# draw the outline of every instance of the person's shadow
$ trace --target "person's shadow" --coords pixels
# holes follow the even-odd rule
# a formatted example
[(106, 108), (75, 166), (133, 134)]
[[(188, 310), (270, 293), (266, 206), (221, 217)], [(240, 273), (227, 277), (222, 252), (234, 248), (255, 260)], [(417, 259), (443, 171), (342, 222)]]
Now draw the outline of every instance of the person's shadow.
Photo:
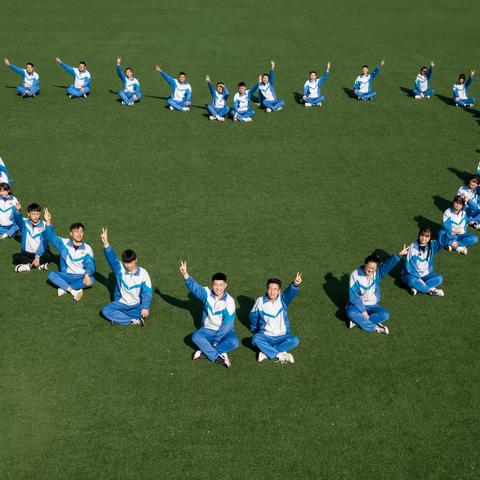
[(343, 90), (346, 95), (351, 98), (355, 99), (357, 98), (352, 88), (342, 87)]
[(452, 201), (437, 195), (432, 196), (435, 205), (442, 213), (446, 210), (451, 207), (452, 203)]
[(456, 105), (455, 104), (452, 98), (453, 97), (448, 97), (437, 93), (436, 96), (436, 97), (442, 101), (446, 104), (452, 106)]
[(400, 90), (405, 93), (408, 97), (414, 97), (414, 96), (413, 92), (411, 88), (401, 87), (400, 86)]
[[(246, 328), (250, 331), (250, 322), (249, 315), (252, 309), (255, 302), (252, 298), (244, 295), (238, 295), (237, 300), (239, 307), (237, 310), (237, 317), (240, 323)], [(250, 336), (244, 338), (241, 340), (242, 344), (254, 351), (258, 350), (253, 346), (252, 341), (252, 337)]]
[[(203, 308), (202, 304), (192, 293), (188, 293), (188, 299), (180, 299), (159, 291), (161, 290), (157, 286), (153, 291), (167, 303), (177, 308), (187, 310), (190, 314), (196, 330), (202, 327), (202, 318)], [(192, 334), (188, 334), (184, 339), (184, 343), (195, 350), (199, 349), (193, 342), (191, 338)]]
[(324, 276), (325, 283), (323, 284), (323, 288), (328, 297), (337, 308), (335, 315), (337, 319), (347, 325), (348, 325), (348, 319), (345, 312), (346, 306), (346, 299), (348, 295), (349, 281), (349, 275), (344, 273), (341, 277), (337, 278), (330, 272)]
[(303, 94), (295, 91), (296, 92), (292, 92), (293, 94), (294, 99), (297, 104), (303, 105), (304, 103), (303, 98)]
[(414, 217), (414, 219), (417, 223), (418, 229), (420, 230), (424, 228), (430, 228), (435, 232), (437, 232), (442, 229), (442, 225), (439, 223), (431, 220), (421, 215), (418, 215)]
[(462, 182), (466, 183), (471, 175), (472, 175), (472, 173), (465, 171), (462, 172), (454, 167), (448, 167), (448, 170), (456, 175)]
[(104, 286), (108, 290), (111, 302), (114, 301), (114, 296), (116, 281), (115, 276), (113, 272), (109, 272), (108, 277), (106, 277), (97, 271), (96, 271), (94, 275), (94, 279), (100, 284)]

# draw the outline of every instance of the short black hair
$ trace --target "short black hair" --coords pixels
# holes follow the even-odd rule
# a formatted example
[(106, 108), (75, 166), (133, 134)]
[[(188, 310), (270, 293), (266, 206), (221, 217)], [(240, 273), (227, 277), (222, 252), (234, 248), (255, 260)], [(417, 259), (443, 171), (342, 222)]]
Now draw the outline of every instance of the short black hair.
[(427, 70), (428, 70), (428, 67), (425, 65), (421, 67), (420, 71)]
[(84, 231), (85, 229), (84, 225), (80, 222), (74, 222), (76, 223), (72, 223), (69, 228), (70, 232), (77, 229), (82, 228)]
[(227, 278), (225, 274), (220, 272), (219, 272), (212, 274), (212, 282), (218, 280), (222, 281), (227, 282)]
[(126, 66), (125, 71), (129, 70), (132, 71), (133, 74), (133, 69), (131, 67), (127, 67)]
[(313, 70), (309, 72), (309, 75), (313, 74), (317, 75), (317, 72)]
[(364, 265), (366, 265), (369, 263), (374, 263), (378, 264), (380, 261), (379, 257), (374, 253), (372, 253), (366, 257), (364, 261)]
[(244, 82), (239, 82), (238, 84), (238, 88), (243, 87), (241, 86), (246, 87), (246, 83)]
[(26, 66), (29, 66), (30, 65), (33, 69), (34, 65), (34, 64), (30, 62), (28, 62), (27, 61)]
[(267, 289), (270, 284), (277, 284), (281, 289), (282, 284), (281, 280), (277, 278), (273, 277), (267, 280)]
[(265, 76), (267, 76), (269, 79), (269, 74), (268, 73), (264, 73), (263, 72), (262, 77)]
[(478, 182), (479, 180), (479, 175), (470, 175), (468, 178), (467, 183), (471, 182), (470, 181), (474, 180)]
[(82, 64), (86, 66), (87, 66), (86, 62), (85, 61), (81, 61), (80, 60), (79, 65)]
[(0, 189), (2, 189), (6, 190), (10, 192), (11, 190), (10, 185), (8, 183), (4, 182), (0, 182)]
[(462, 203), (460, 204), (465, 205), (465, 201), (462, 196), (458, 195), (457, 195), (453, 198), (453, 202), (451, 203)]
[(364, 68), (369, 68), (369, 66), (365, 64), (364, 65), (363, 64), (361, 68), (363, 69)]
[(184, 75), (185, 77), (186, 75), (186, 73), (182, 71), (180, 72), (179, 72), (178, 76)]
[(124, 263), (128, 263), (132, 262), (137, 259), (137, 255), (135, 251), (130, 249), (128, 249), (122, 252), (122, 259)]
[(466, 75), (462, 73), (462, 74), (459, 75), (459, 80), (461, 79), (465, 80), (466, 79)]
[(28, 213), (33, 212), (41, 212), (41, 206), (37, 203), (32, 203), (27, 207), (27, 211)]
[(220, 81), (215, 85), (220, 86), (222, 86), (223, 88), (224, 84), (222, 81)]

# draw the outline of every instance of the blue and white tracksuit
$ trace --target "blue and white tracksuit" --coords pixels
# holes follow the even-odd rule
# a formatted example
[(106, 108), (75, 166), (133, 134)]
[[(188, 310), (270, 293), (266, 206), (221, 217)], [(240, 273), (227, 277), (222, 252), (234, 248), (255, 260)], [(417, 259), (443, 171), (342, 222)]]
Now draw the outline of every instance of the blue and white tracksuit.
[(472, 105), (475, 103), (476, 99), (468, 96), (468, 89), (473, 80), (472, 75), (462, 84), (454, 84), (453, 89), (453, 99), (456, 104), (461, 106)]
[[(467, 233), (469, 223), (473, 220), (468, 215), (465, 209), (462, 209), (458, 214), (452, 208), (448, 208), (444, 213), (443, 218), (443, 227), (439, 234), (439, 238), (441, 239), (445, 236), (449, 235), (449, 241), (445, 243), (450, 246), (453, 241), (457, 242), (459, 247), (470, 247), (478, 242), (478, 236), (474, 233)], [(461, 229), (460, 233), (456, 235), (452, 233), (457, 229)], [(453, 250), (458, 249), (455, 246)]]
[(265, 84), (261, 81), (258, 88), (259, 90), (260, 103), (261, 107), (271, 109), (272, 111), (276, 111), (283, 107), (286, 102), (279, 100), (275, 91), (275, 75), (274, 70), (275, 69), (271, 68), (269, 74), (269, 81)]
[(257, 82), (250, 90), (246, 90), (245, 94), (240, 94), (240, 92), (237, 92), (234, 97), (234, 108), (230, 112), (231, 117), (234, 118), (236, 114), (238, 121), (243, 121), (247, 118), (251, 118), (255, 113), (254, 109), (250, 109), (250, 103), (252, 95), (257, 91), (259, 85)]
[(419, 73), (416, 78), (415, 84), (415, 88), (413, 90), (414, 95), (419, 95), (423, 94), (425, 97), (434, 95), (435, 91), (431, 88), (430, 84), (430, 80), (433, 70), (432, 66), (430, 66), (426, 74), (426, 75)]
[(382, 66), (377, 66), (371, 74), (366, 75), (360, 74), (356, 79), (353, 87), (355, 95), (360, 99), (365, 100), (369, 100), (375, 96), (376, 92), (372, 90), (372, 85), (374, 80), (380, 71)]
[[(116, 69), (117, 73), (121, 80), (123, 84), (123, 90), (119, 91), (118, 94), (119, 98), (127, 105), (140, 101), (142, 97), (141, 87), (139, 81), (135, 77), (127, 78), (121, 66), (117, 65)], [(136, 98), (133, 99), (134, 94)]]
[(18, 201), (13, 195), (9, 195), (5, 198), (0, 197), (0, 236), (7, 234), (8, 237), (12, 237), (19, 229), (19, 228), (15, 219), (16, 212), (16, 208)]
[(466, 201), (465, 210), (468, 216), (474, 221), (480, 223), (480, 188), (469, 189), (467, 185), (463, 185), (458, 189), (457, 195), (463, 196)]
[(0, 157), (0, 183), (6, 183), (10, 185), (11, 183), (10, 179), (9, 178), (8, 171), (2, 159)]
[[(400, 256), (395, 252), (391, 257), (379, 264), (376, 271), (373, 276), (368, 276), (364, 271), (363, 267), (360, 267), (352, 273), (350, 277), (349, 298), (347, 304), (346, 313), (348, 318), (363, 330), (372, 333), (376, 332), (376, 325), (389, 320), (389, 313), (387, 309), (380, 306), (380, 297), (381, 293), (380, 284), (381, 280), (397, 265), (400, 260)], [(370, 315), (368, 319), (363, 315), (366, 311)]]
[(204, 308), (202, 316), (202, 327), (192, 334), (192, 340), (196, 345), (210, 361), (215, 362), (218, 356), (224, 353), (230, 352), (239, 346), (239, 340), (234, 330), (234, 324), (236, 307), (233, 299), (226, 291), (222, 297), (218, 300), (210, 288), (201, 286), (190, 276), (185, 281), (185, 285), (190, 292), (204, 304)]
[(83, 243), (79, 247), (74, 246), (71, 239), (63, 238), (56, 235), (53, 225), (47, 225), (46, 229), (48, 241), (55, 247), (60, 257), (60, 272), (50, 272), (48, 275), (48, 280), (58, 287), (66, 291), (70, 288), (76, 290), (89, 288), (84, 282), (84, 276), (88, 273), (92, 286), (94, 282), (95, 265), (93, 252), (89, 244)]
[(437, 253), (448, 244), (450, 240), (449, 235), (444, 235), (438, 240), (431, 240), (427, 245), (423, 247), (419, 245), (418, 241), (413, 242), (409, 248), (402, 273), (402, 280), (411, 288), (413, 288), (419, 292), (426, 294), (433, 288), (441, 285), (443, 281), (442, 275), (434, 272), (434, 258)]
[(131, 273), (126, 270), (123, 264), (117, 257), (112, 247), (110, 246), (104, 249), (105, 256), (116, 277), (116, 284), (113, 302), (103, 308), (101, 312), (104, 317), (113, 322), (123, 325), (130, 325), (134, 319), (139, 319), (142, 317), (141, 310), (144, 309), (150, 310), (152, 298), (152, 287), (149, 275), (145, 269), (138, 267), (135, 272)]
[(266, 294), (257, 299), (249, 316), (251, 325), (250, 327), (253, 334), (252, 343), (270, 359), (275, 359), (280, 352), (286, 352), (293, 349), (301, 342), (297, 336), (290, 335), (290, 324), (288, 316), (288, 307), (295, 297), (298, 291), (298, 287), (291, 283), (278, 297), (275, 301), (270, 301)]
[(313, 106), (316, 106), (320, 103), (324, 101), (325, 97), (321, 95), (321, 87), (327, 80), (330, 74), (330, 73), (327, 69), (323, 76), (313, 81), (307, 80), (304, 85), (304, 94), (307, 98), (304, 103), (309, 103)]
[(170, 96), (167, 100), (167, 104), (177, 110), (182, 111), (184, 107), (187, 107), (186, 102), (190, 102), (192, 94), (192, 90), (190, 84), (187, 82), (181, 83), (176, 79), (173, 78), (163, 71), (159, 72), (167, 82), (172, 88), (172, 92)]
[(21, 243), (21, 253), (25, 252), (33, 255), (40, 260), (40, 265), (51, 260), (51, 254), (49, 246), (49, 243), (46, 232), (46, 223), (41, 219), (37, 224), (33, 224), (30, 218), (23, 218), (20, 211), (15, 213), (15, 220), (22, 232)]
[(23, 77), (23, 85), (16, 87), (16, 90), (19, 95), (25, 95), (27, 90), (29, 92), (27, 96), (31, 97), (40, 93), (40, 86), (39, 77), (38, 73), (34, 71), (31, 75), (25, 70), (27, 69), (20, 68), (10, 63), (9, 68), (15, 72)]
[(229, 92), (226, 86), (220, 94), (209, 81), (208, 83), (208, 87), (210, 91), (212, 99), (211, 103), (207, 105), (207, 109), (210, 114), (214, 117), (225, 117), (230, 110), (230, 108), (227, 103), (227, 100), (229, 96)]
[[(74, 83), (68, 87), (66, 93), (74, 97), (83, 97), (83, 95), (87, 95), (91, 92), (90, 81), (91, 77), (89, 71), (85, 70), (81, 73), (78, 68), (69, 66), (61, 61), (60, 65), (63, 69), (72, 75), (74, 79)], [(80, 89), (83, 87), (84, 91), (83, 94)]]

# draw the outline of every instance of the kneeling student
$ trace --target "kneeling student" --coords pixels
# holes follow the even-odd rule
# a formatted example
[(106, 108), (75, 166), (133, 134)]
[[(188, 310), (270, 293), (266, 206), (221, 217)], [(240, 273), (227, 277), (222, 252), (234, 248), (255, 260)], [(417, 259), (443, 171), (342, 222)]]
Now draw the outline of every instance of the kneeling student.
[(84, 234), (84, 227), (82, 223), (73, 223), (70, 227), (70, 239), (60, 237), (56, 235), (53, 225), (51, 225), (51, 215), (48, 209), (44, 208), (44, 216), (46, 227), (47, 237), (50, 243), (55, 247), (59, 254), (60, 258), (60, 272), (50, 272), (48, 275), (48, 280), (58, 287), (57, 292), (58, 296), (62, 296), (67, 293), (71, 294), (75, 301), (79, 301), (83, 295), (83, 290), (93, 286), (94, 282), (95, 265), (93, 252), (90, 246), (83, 242)]
[(49, 243), (46, 234), (46, 224), (41, 218), (41, 206), (36, 203), (30, 204), (27, 208), (27, 218), (23, 218), (21, 212), (21, 204), (18, 203), (16, 209), (15, 220), (22, 232), (21, 245), (21, 252), (13, 255), (15, 266), (15, 272), (28, 272), (33, 268), (37, 268), (40, 270), (47, 270), (52, 257), (49, 247)]
[(192, 340), (199, 350), (194, 352), (192, 359), (196, 360), (204, 356), (212, 362), (220, 363), (228, 368), (232, 365), (228, 353), (238, 347), (240, 342), (234, 330), (234, 324), (236, 308), (233, 298), (226, 292), (227, 284), (227, 276), (222, 273), (215, 273), (212, 277), (212, 288), (201, 286), (189, 275), (186, 262), (182, 261), (180, 265), (180, 271), (185, 281), (185, 285), (190, 292), (204, 304), (202, 319), (202, 327), (193, 333)]
[(259, 349), (258, 360), (260, 362), (266, 359), (276, 359), (281, 363), (294, 363), (294, 356), (288, 352), (298, 346), (299, 342), (299, 338), (290, 334), (290, 324), (288, 316), (288, 307), (295, 297), (302, 282), (301, 273), (297, 273), (295, 278), (284, 291), (281, 291), (281, 280), (274, 278), (270, 278), (267, 282), (267, 289), (266, 294), (257, 299), (249, 316), (251, 325), (251, 330), (254, 335), (251, 342)]
[(11, 193), (10, 184), (3, 182), (0, 185), (0, 240), (2, 240), (13, 237), (19, 229), (18, 225), (15, 221), (15, 213), (18, 201)]
[(150, 277), (146, 270), (138, 266), (137, 256), (134, 250), (127, 249), (122, 254), (122, 262), (118, 259), (113, 249), (109, 243), (107, 229), (102, 228), (101, 239), (103, 243), (105, 256), (116, 277), (116, 285), (113, 302), (103, 308), (101, 312), (103, 316), (111, 322), (113, 327), (117, 324), (124, 325), (137, 325), (144, 326), (144, 320), (149, 315), (152, 298), (152, 289)]

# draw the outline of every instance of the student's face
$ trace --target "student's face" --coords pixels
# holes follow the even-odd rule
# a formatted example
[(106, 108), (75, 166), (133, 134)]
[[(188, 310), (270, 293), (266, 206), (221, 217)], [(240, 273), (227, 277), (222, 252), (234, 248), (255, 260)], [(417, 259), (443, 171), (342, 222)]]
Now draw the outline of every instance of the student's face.
[(226, 281), (220, 280), (216, 280), (212, 282), (212, 290), (217, 297), (219, 297), (223, 295), (226, 289), (227, 285)]
[(277, 299), (279, 295), (281, 290), (279, 285), (275, 283), (270, 283), (267, 287), (267, 296), (269, 300), (273, 301)]
[(262, 80), (263, 84), (267, 84), (269, 81), (269, 76), (267, 75), (263, 75)]
[(460, 80), (458, 82), (459, 84), (463, 84), (465, 80), (463, 77), (458, 79)]
[(34, 70), (33, 66), (31, 65), (27, 65), (26, 68), (26, 70), (28, 74), (32, 74)]
[(453, 205), (453, 207), (454, 211), (458, 213), (459, 212), (463, 209), (463, 207), (462, 203), (458, 202), (454, 202)]
[(70, 235), (72, 239), (76, 242), (81, 243), (83, 240), (84, 236), (84, 232), (83, 228), (77, 228), (70, 231)]
[(39, 222), (41, 214), (41, 212), (35, 212), (31, 211), (33, 212), (28, 212), (28, 215), (31, 221), (35, 224)]
[(127, 263), (125, 262), (123, 263), (125, 268), (128, 272), (133, 273), (137, 270), (138, 260), (136, 259), (132, 261)]
[(421, 72), (422, 75), (426, 75), (427, 73), (427, 69), (422, 69)]
[(426, 246), (430, 240), (431, 238), (431, 234), (429, 233), (423, 233), (419, 235), (419, 242), (420, 246)]
[(241, 86), (240, 88), (239, 86), (239, 93), (243, 95), (244, 94), (246, 93), (246, 88), (245, 86)]
[(364, 75), (368, 75), (369, 71), (368, 67), (363, 67), (362, 70), (362, 74)]
[(310, 81), (315, 81), (317, 78), (317, 74), (315, 73), (311, 73), (309, 79), (310, 77)]
[(133, 77), (133, 71), (130, 69), (126, 69), (125, 72), (126, 77), (129, 79)]
[(479, 186), (478, 181), (479, 180), (473, 179), (468, 182), (468, 188), (471, 189), (475, 189)]
[(183, 75), (179, 75), (178, 79), (180, 83), (183, 83), (181, 84), (185, 83), (186, 79), (186, 76), (182, 74)]
[(217, 92), (222, 94), (224, 90), (224, 87), (221, 85), (217, 85), (216, 88)]
[(0, 192), (0, 196), (3, 198), (7, 198), (9, 195), (9, 191), (6, 189), (1, 189)]
[(78, 66), (78, 70), (81, 72), (85, 71), (86, 67), (85, 64), (81, 63)]
[(373, 276), (375, 273), (377, 269), (377, 263), (373, 262), (369, 262), (364, 266), (364, 270), (365, 274), (369, 276)]

